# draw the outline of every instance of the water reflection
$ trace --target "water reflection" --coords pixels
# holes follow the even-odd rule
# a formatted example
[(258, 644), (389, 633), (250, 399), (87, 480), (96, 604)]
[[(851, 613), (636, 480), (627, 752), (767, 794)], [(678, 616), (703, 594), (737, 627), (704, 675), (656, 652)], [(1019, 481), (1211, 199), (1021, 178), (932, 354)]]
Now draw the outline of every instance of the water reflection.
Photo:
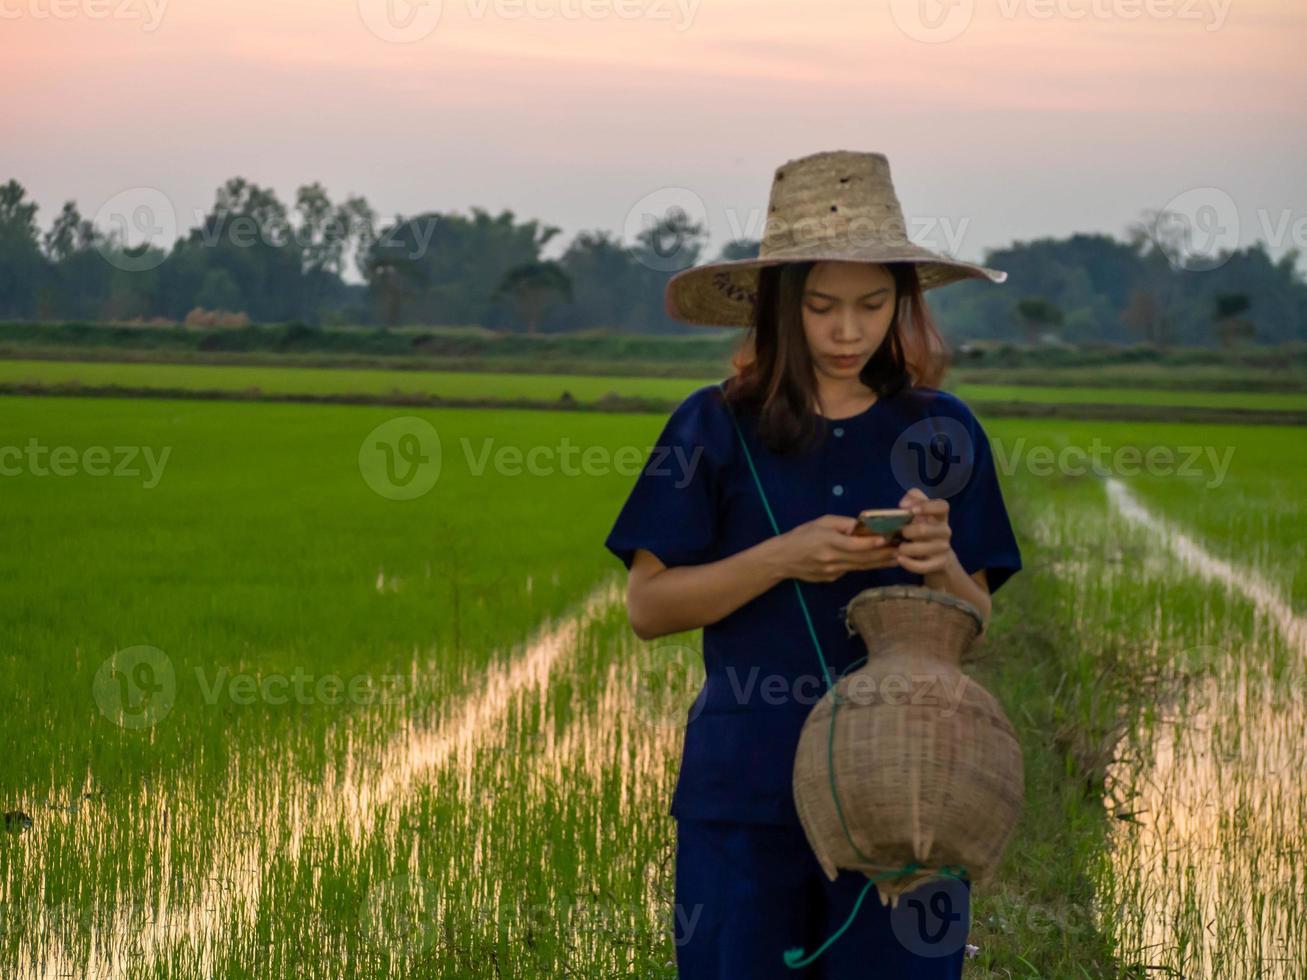
[(1302, 779), (1307, 711), (1302, 689), (1287, 689), (1241, 664), (1227, 673), (1203, 677), (1153, 724), (1138, 734), (1128, 756), (1146, 759), (1146, 767), (1118, 764), (1109, 771), (1109, 790), (1122, 798), (1132, 821), (1114, 821), (1114, 863), (1119, 891), (1128, 899), (1126, 914), (1116, 926), (1127, 950), (1148, 950), (1147, 962), (1164, 964), (1188, 977), (1302, 977), (1307, 966), (1307, 927), (1302, 900), (1307, 884), (1301, 869), (1307, 822), (1307, 798)]
[[(377, 738), (378, 717), (361, 718), (342, 733), (345, 764), (310, 784), (296, 778), (285, 747), (269, 746), (266, 759), (237, 758), (226, 787), (201, 799), (181, 787), (144, 786), (137, 800), (70, 825), (40, 820), (23, 842), (24, 867), (10, 867), (5, 874), (0, 939), (17, 931), (18, 977), (128, 977), (156, 971), (163, 975), (210, 975), (257, 934), (258, 918), (270, 916), (268, 887), (272, 869), (316, 863), (324, 845), (347, 852), (396, 846), (409, 838), (406, 810), (452, 780), (459, 787), (463, 821), (440, 826), (435, 842), (450, 848), (450, 882), (469, 877), (470, 866), (489, 861), (495, 843), (480, 831), (478, 795), (495, 782), (510, 782), (526, 806), (547, 793), (541, 781), (560, 780), (577, 761), (596, 780), (632, 761), (648, 760), (624, 775), (623, 808), (648, 805), (648, 796), (664, 791), (654, 774), (672, 749), (656, 730), (623, 731), (622, 685), (611, 683), (620, 663), (610, 659), (602, 696), (568, 725), (558, 726), (551, 717), (550, 687), (616, 608), (625, 624), (620, 583), (610, 579), (584, 599), (575, 613), (544, 627), (520, 650), (495, 659), (479, 678), (465, 678), (466, 695), (457, 699), (428, 727), (395, 712), (381, 723), (399, 735)], [(89, 879), (101, 858), (113, 857), (101, 869), (131, 883), (114, 889), (112, 902), (88, 902), (89, 881), (64, 882), (66, 897), (32, 891), (55, 845), (76, 850)], [(487, 753), (525, 770), (527, 778), (506, 780), (485, 768)], [(421, 838), (414, 834), (406, 852), (392, 855), (396, 864), (417, 871)], [(501, 744), (525, 730), (545, 734), (543, 744)], [(316, 966), (333, 976), (329, 963)]]
[[(1307, 633), (1303, 619), (1262, 576), (1213, 556), (1190, 534), (1152, 513), (1120, 481), (1107, 481), (1108, 500), (1115, 512), (1150, 538), (1177, 566), (1169, 575), (1186, 572), (1227, 589), (1253, 608), (1252, 629), (1231, 620), (1208, 623), (1221, 645), (1181, 651), (1170, 661), (1208, 665), (1183, 676), (1183, 692), (1122, 742), (1108, 774), (1108, 789), (1125, 819), (1114, 821), (1111, 877), (1104, 884), (1105, 906), (1119, 909), (1120, 920), (1110, 923), (1123, 952), (1154, 969), (1188, 977), (1237, 978), (1299, 978), (1307, 974), (1307, 878), (1302, 869), (1307, 850), (1307, 784), (1300, 776), (1307, 764), (1307, 681)], [(1156, 623), (1164, 629), (1167, 614), (1189, 615), (1158, 601)], [(1289, 667), (1276, 673), (1273, 668), (1287, 659)]]

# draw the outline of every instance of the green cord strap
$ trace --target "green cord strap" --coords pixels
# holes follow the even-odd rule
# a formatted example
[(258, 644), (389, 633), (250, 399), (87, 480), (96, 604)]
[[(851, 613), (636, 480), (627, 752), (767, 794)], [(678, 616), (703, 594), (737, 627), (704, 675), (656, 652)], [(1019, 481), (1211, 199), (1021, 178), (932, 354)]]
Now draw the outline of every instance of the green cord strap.
[[(794, 947), (785, 951), (783, 958), (788, 967), (797, 969), (808, 965), (814, 961), (847, 930), (852, 923), (867, 893), (875, 882), (889, 878), (904, 876), (921, 869), (920, 865), (914, 862), (899, 869), (869, 877), (858, 896), (849, 915), (837, 931), (828, 938), (812, 953), (805, 957), (802, 947)], [(942, 866), (937, 873), (961, 880), (965, 880), (965, 870), (959, 866)]]
[[(846, 931), (855, 917), (868, 890), (876, 881), (909, 874), (921, 868), (914, 862), (899, 869), (869, 877), (844, 924), (815, 951), (805, 959), (802, 948), (792, 948), (784, 953), (785, 964), (792, 968), (800, 968), (812, 962)], [(837, 689), (832, 694), (831, 722), (828, 739), (828, 768), (832, 797), (839, 820), (847, 842), (860, 859), (869, 864), (874, 862), (858, 848), (847, 825), (836, 782), (833, 751), (837, 709), (843, 700)], [(781, 534), (739, 423), (725, 398), (725, 382), (720, 382), (724, 403), (735, 427), (751, 473), (775, 535)], [(834, 684), (798, 579), (792, 579), (805, 621), (817, 655), (828, 691)], [(939, 868), (938, 873), (963, 880), (967, 874), (961, 866), (954, 871), (950, 865)]]
[[(828, 750), (830, 761), (828, 769), (834, 805), (847, 841), (859, 857), (866, 862), (870, 860), (857, 846), (847, 826), (836, 783), (835, 770), (833, 764), (833, 745), (836, 719), (835, 712), (840, 700), (838, 692), (834, 692)], [(725, 398), (725, 383), (721, 382), (723, 399), (734, 425), (766, 513), (775, 534), (779, 536), (781, 532), (770, 505), (739, 423)], [(792, 579), (810, 636), (817, 654), (827, 689), (831, 689), (834, 685), (798, 579)]]
[[(781, 532), (770, 506), (742, 432), (733, 412), (730, 413), (741, 443), (749, 467), (762, 500), (765, 511), (776, 536), (780, 536)], [(827, 688), (831, 687), (832, 683), (826, 661), (799, 584), (798, 579), (792, 579), (811, 638), (814, 644)], [(722, 387), (724, 395), (724, 382), (718, 385)], [(728, 411), (730, 411), (729, 403), (726, 403)]]
[(783, 958), (787, 966), (795, 969), (805, 967), (814, 961), (848, 929), (857, 913), (867, 893), (875, 881), (869, 878), (863, 887), (857, 898), (849, 915), (837, 931), (833, 934), (812, 953), (805, 957), (803, 947), (794, 947), (784, 951)]

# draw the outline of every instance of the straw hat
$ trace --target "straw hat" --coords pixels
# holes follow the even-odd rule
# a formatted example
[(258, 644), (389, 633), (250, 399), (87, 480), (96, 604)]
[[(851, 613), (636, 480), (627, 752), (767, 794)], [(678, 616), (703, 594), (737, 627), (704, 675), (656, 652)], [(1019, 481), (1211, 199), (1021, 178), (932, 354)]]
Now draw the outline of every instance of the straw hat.
[(893, 187), (888, 160), (881, 152), (824, 151), (789, 161), (775, 170), (759, 258), (708, 263), (680, 271), (666, 283), (665, 310), (673, 318), (700, 325), (746, 327), (752, 325), (759, 268), (786, 262), (831, 260), (916, 263), (923, 290), (971, 277), (1003, 283), (1008, 273), (951, 258), (912, 243), (908, 238), (902, 210)]

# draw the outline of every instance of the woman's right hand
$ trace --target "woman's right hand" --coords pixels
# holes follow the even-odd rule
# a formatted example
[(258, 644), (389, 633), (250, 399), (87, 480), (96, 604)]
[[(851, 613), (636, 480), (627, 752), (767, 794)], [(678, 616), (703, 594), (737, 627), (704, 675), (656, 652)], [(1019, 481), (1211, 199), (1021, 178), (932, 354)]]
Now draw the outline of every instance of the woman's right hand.
[(897, 546), (886, 543), (885, 538), (879, 535), (863, 536), (851, 533), (858, 523), (855, 517), (827, 514), (800, 525), (776, 538), (782, 565), (789, 577), (811, 582), (831, 582), (850, 571), (897, 567)]

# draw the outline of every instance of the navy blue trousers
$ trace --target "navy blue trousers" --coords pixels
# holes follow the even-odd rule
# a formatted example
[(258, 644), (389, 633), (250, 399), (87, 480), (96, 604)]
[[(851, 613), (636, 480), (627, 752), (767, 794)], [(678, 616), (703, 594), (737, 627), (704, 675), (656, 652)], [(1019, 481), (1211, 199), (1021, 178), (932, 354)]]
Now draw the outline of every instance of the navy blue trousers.
[(801, 827), (762, 826), (727, 821), (677, 820), (674, 938), (680, 980), (949, 980), (960, 977), (970, 919), (970, 883), (947, 878), (932, 879), (901, 895), (896, 909), (882, 905), (873, 884), (848, 929), (809, 966), (791, 969), (783, 960), (784, 950), (800, 946), (810, 955), (846, 921), (868, 879), (860, 872), (842, 869), (834, 883), (823, 873)]

